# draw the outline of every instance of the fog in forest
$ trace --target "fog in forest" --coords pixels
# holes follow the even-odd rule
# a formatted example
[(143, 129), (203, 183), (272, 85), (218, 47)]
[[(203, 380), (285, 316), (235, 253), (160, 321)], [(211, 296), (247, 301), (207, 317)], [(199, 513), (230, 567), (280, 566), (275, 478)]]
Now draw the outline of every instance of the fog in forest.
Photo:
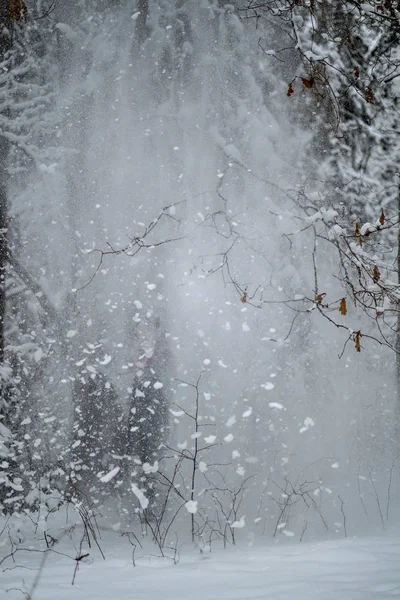
[[(188, 538), (226, 542), (255, 537), (308, 541), (380, 532), (398, 520), (399, 493), (398, 444), (395, 427), (396, 358), (391, 349), (364, 337), (360, 353), (348, 331), (370, 332), (369, 318), (348, 300), (347, 315), (334, 314), (350, 331), (336, 327), (308, 299), (322, 292), (333, 303), (344, 296), (337, 254), (313, 235), (322, 224), (303, 210), (309, 199), (324, 205), (323, 156), (306, 86), (288, 98), (289, 73), (299, 68), (293, 51), (282, 61), (271, 50), (281, 35), (274, 20), (244, 18), (241, 1), (229, 4), (215, 0), (154, 0), (135, 2), (56, 2), (50, 22), (37, 20), (37, 56), (43, 63), (34, 77), (44, 94), (37, 102), (44, 107), (35, 135), (25, 142), (28, 158), (10, 149), (9, 206), (12, 254), (17, 262), (8, 268), (10, 309), (6, 317), (5, 356), (20, 385), (16, 414), (3, 424), (19, 445), (2, 499), (6, 514), (16, 509), (33, 513), (45, 498), (49, 509), (71, 502), (91, 510), (117, 529), (158, 523), (159, 531)], [(32, 101), (33, 86), (24, 99)], [(3, 456), (8, 443), (4, 431)]]

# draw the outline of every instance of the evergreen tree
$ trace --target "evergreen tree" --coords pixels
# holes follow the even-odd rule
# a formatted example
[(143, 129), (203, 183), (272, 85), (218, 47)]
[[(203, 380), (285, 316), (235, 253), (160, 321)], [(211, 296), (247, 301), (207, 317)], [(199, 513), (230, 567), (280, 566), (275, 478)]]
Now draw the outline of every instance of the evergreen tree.
[(79, 495), (99, 501), (109, 490), (104, 491), (104, 486), (99, 481), (99, 477), (110, 470), (115, 464), (112, 459), (113, 454), (119, 455), (121, 450), (118, 446), (118, 431), (121, 426), (122, 416), (118, 408), (117, 395), (112, 385), (104, 375), (98, 371), (94, 373), (94, 367), (83, 368), (74, 383), (74, 393), (80, 400), (75, 409), (73, 429), (71, 473), (68, 495)]
[(162, 454), (162, 445), (168, 435), (168, 417), (169, 401), (168, 394), (170, 361), (168, 347), (158, 319), (155, 323), (155, 340), (149, 344), (142, 345), (140, 356), (136, 364), (137, 370), (132, 386), (132, 391), (129, 406), (127, 453), (131, 456), (135, 456), (143, 463), (154, 463)]
[(169, 409), (170, 399), (169, 384), (171, 364), (169, 351), (165, 335), (161, 327), (159, 319), (156, 319), (153, 325), (153, 338), (142, 343), (139, 358), (136, 364), (137, 371), (132, 386), (131, 396), (128, 403), (128, 414), (125, 432), (126, 440), (125, 452), (127, 456), (126, 475), (129, 485), (130, 472), (135, 464), (142, 466), (145, 474), (149, 474), (146, 485), (151, 499), (155, 494), (150, 473), (158, 471), (158, 464), (164, 453), (164, 444), (168, 441), (169, 429)]

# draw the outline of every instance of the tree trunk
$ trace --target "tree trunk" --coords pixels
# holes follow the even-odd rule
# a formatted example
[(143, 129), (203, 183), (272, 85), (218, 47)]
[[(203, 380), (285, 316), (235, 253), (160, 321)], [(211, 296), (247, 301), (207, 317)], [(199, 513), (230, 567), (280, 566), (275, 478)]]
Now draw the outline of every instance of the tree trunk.
[[(395, 347), (396, 353), (396, 392), (395, 425), (395, 433), (398, 444), (400, 441), (399, 437), (400, 433), (400, 309), (398, 309), (397, 316), (397, 323)], [(398, 282), (400, 286), (400, 222), (398, 228), (398, 239), (397, 260)], [(398, 200), (397, 213), (400, 220), (400, 180), (398, 186)]]
[[(8, 231), (8, 169), (7, 165), (10, 146), (10, 142), (5, 138), (0, 130), (0, 364), (4, 362), (4, 348), (5, 344), (4, 335), (6, 306), (6, 291), (5, 286), (8, 251), (7, 235)], [(12, 46), (12, 22), (10, 17), (8, 0), (0, 0), (0, 60), (3, 61), (10, 50)]]
[(135, 30), (135, 43), (133, 49), (135, 50), (139, 49), (146, 39), (148, 35), (147, 19), (148, 15), (149, 5), (148, 0), (139, 0), (138, 7), (139, 16), (136, 21)]

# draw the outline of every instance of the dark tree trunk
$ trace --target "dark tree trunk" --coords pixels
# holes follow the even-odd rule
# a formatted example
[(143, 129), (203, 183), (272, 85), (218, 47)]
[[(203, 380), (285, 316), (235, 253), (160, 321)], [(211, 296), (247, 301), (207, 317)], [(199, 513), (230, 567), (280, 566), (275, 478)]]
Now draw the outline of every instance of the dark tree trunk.
[[(7, 262), (8, 258), (8, 245), (7, 241), (8, 225), (8, 167), (7, 165), (10, 147), (10, 143), (0, 130), (0, 363), (4, 362), (4, 337), (6, 305), (6, 291), (5, 286)], [(12, 30), (13, 24), (10, 17), (8, 0), (0, 0), (0, 60), (3, 61), (12, 47)]]
[(116, 460), (111, 456), (121, 454), (116, 433), (121, 426), (122, 414), (118, 404), (116, 392), (105, 376), (100, 373), (94, 375), (84, 369), (76, 378), (74, 385), (75, 409), (73, 432), (72, 459), (73, 469), (71, 473), (70, 489), (66, 493), (71, 496), (82, 495), (88, 500), (99, 500), (113, 493), (112, 488), (101, 483), (98, 476), (101, 472), (106, 473), (115, 466)]
[(159, 382), (154, 369), (146, 368), (140, 377), (136, 377), (133, 383), (133, 388), (128, 419), (128, 438), (127, 451), (129, 455), (138, 457), (142, 463), (154, 463), (160, 456), (159, 448), (167, 436), (168, 424), (168, 411), (169, 403), (162, 388), (156, 389)]
[[(400, 444), (400, 311), (397, 312), (397, 321), (395, 345), (396, 355), (396, 387), (397, 395), (396, 402), (395, 425), (395, 429), (396, 443), (399, 448)], [(400, 284), (400, 225), (398, 231), (398, 236), (397, 245), (398, 243), (397, 256), (398, 283)], [(400, 181), (398, 184), (398, 199), (397, 213), (399, 219), (400, 217)]]
[(136, 21), (135, 30), (135, 42), (133, 50), (137, 50), (143, 44), (146, 39), (148, 35), (147, 19), (148, 15), (149, 5), (148, 0), (139, 0), (138, 7), (138, 11), (140, 13)]
[[(6, 275), (8, 252), (7, 234), (8, 230), (8, 162), (10, 147), (10, 143), (2, 130), (0, 130), (0, 367), (4, 362), (5, 330), (6, 298)], [(14, 425), (14, 417), (16, 409), (10, 383), (0, 377), (0, 423), (8, 429), (10, 433), (5, 439), (6, 443), (3, 447), (8, 449), (5, 456), (8, 466), (3, 483), (0, 487), (0, 508), (7, 512), (12, 512), (18, 508), (18, 503), (5, 504), (5, 501), (9, 500), (16, 495), (13, 486), (13, 480), (17, 470), (17, 463), (15, 457), (15, 448), (13, 443), (12, 432)], [(12, 30), (13, 24), (10, 17), (8, 0), (0, 0), (0, 61), (3, 62), (12, 48)], [(6, 108), (2, 113), (3, 117), (10, 118), (10, 112)]]

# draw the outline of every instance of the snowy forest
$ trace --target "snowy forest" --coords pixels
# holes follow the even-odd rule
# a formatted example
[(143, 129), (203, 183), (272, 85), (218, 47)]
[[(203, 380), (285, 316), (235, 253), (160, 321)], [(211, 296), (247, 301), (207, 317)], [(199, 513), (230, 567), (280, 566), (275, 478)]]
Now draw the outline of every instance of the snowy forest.
[[(151, 554), (176, 565), (184, 547), (202, 556), (256, 544), (291, 549), (322, 541), (340, 543), (356, 536), (388, 536), (400, 523), (400, 3), (396, 0), (137, 0), (0, 0), (0, 576), (12, 577), (4, 598), (58, 598), (37, 593), (46, 566), (69, 539), (74, 585), (96, 551), (107, 564), (106, 546), (124, 546), (128, 559)], [(385, 595), (319, 595), (306, 598), (388, 598), (400, 593), (400, 581), (393, 576)], [(33, 570), (31, 583), (21, 584), (21, 573), (5, 570), (19, 564)], [(206, 598), (271, 598), (246, 592), (241, 596), (198, 596)]]

